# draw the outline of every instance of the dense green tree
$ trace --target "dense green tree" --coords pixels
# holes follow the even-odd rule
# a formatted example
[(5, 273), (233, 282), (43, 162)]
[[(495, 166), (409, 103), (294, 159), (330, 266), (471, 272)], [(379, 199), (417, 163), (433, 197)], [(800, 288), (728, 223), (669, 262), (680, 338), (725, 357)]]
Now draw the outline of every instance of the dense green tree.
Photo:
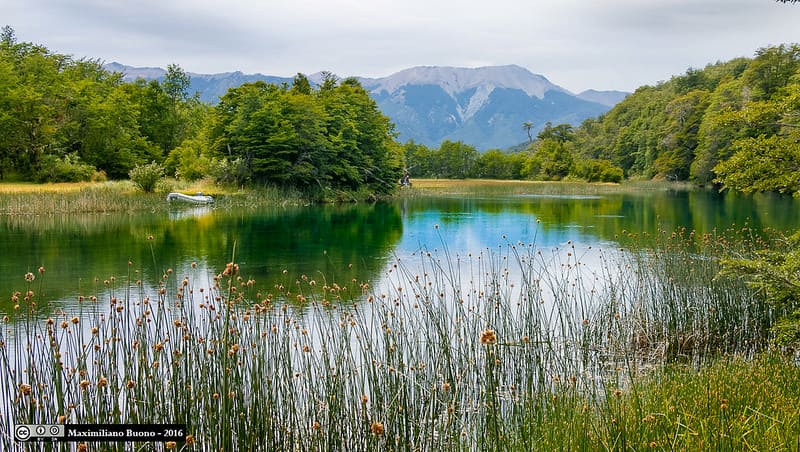
[(733, 155), (728, 159), (716, 165), (715, 170), (719, 182), (727, 188), (747, 193), (752, 192), (773, 192), (794, 194), (800, 192), (800, 143), (795, 139), (775, 135), (767, 138), (761, 137), (738, 140), (733, 146)]
[(743, 82), (749, 89), (752, 100), (761, 100), (770, 98), (782, 88), (786, 87), (790, 82), (791, 77), (795, 74), (800, 66), (800, 45), (795, 44), (791, 45), (782, 44), (778, 46), (759, 49), (756, 53), (756, 57), (750, 62), (742, 75)]
[(658, 157), (653, 161), (653, 168), (655, 172), (671, 180), (685, 180), (689, 178), (691, 165), (695, 157), (695, 153), (698, 143), (698, 130), (709, 101), (709, 92), (702, 90), (693, 90), (672, 100), (665, 108), (666, 117), (667, 121), (663, 124), (661, 132), (662, 139)]
[(319, 90), (312, 90), (306, 78), (299, 73), (292, 87), (271, 85), (261, 82), (246, 84), (230, 90), (213, 111), (209, 120), (208, 138), (219, 155), (241, 159), (249, 170), (253, 179), (260, 182), (293, 186), (321, 192), (344, 189), (353, 191), (365, 188), (374, 193), (388, 193), (394, 189), (402, 171), (404, 160), (402, 150), (394, 140), (393, 127), (356, 79), (346, 79), (338, 84), (333, 77), (328, 77)]
[(478, 157), (475, 162), (473, 169), (473, 177), (492, 179), (520, 179), (524, 162), (526, 157), (524, 153), (519, 152), (515, 153), (506, 153), (499, 150), (489, 150)]
[(609, 160), (594, 159), (576, 161), (573, 172), (576, 176), (589, 182), (605, 182), (618, 183), (622, 181), (624, 176), (622, 169), (613, 165)]
[(432, 149), (422, 144), (415, 143), (412, 139), (403, 145), (406, 163), (406, 167), (412, 177), (427, 178), (436, 177), (435, 164), (435, 150)]
[(564, 143), (575, 139), (574, 131), (572, 126), (568, 124), (559, 124), (555, 126), (550, 122), (547, 122), (544, 128), (537, 134), (537, 139), (542, 140), (553, 140), (560, 143)]
[[(572, 172), (574, 163), (574, 159), (571, 149), (570, 143), (562, 141), (556, 138), (546, 138), (540, 142), (533, 153), (531, 164), (529, 168), (529, 177), (533, 176), (537, 178), (548, 180), (561, 180)], [(538, 166), (538, 172), (533, 171)]]
[(189, 78), (175, 65), (169, 66), (164, 83), (124, 83), (121, 74), (112, 74), (105, 70), (99, 60), (77, 59), (54, 53), (42, 46), (26, 43), (17, 43), (12, 28), (6, 27), (0, 40), (0, 178), (15, 172), (19, 178), (34, 180), (59, 180), (88, 176), (87, 164), (111, 177), (125, 178), (134, 165), (154, 160), (162, 161), (164, 155), (199, 128), (194, 118), (197, 103), (191, 103), (185, 92)]
[(441, 144), (437, 153), (438, 173), (438, 177), (446, 178), (463, 179), (468, 177), (472, 174), (474, 165), (479, 153), (476, 148), (461, 141), (452, 141), (446, 140)]

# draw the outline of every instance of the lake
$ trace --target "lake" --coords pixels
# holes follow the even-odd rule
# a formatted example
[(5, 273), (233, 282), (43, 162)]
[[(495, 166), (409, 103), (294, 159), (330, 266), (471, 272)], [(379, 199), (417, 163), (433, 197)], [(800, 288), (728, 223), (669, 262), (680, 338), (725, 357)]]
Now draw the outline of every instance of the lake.
[[(552, 249), (568, 243), (583, 249), (618, 249), (618, 237), (624, 232), (650, 234), (684, 228), (705, 234), (733, 227), (772, 228), (790, 232), (800, 227), (800, 200), (772, 195), (747, 196), (703, 190), (676, 190), (648, 188), (633, 192), (609, 187), (544, 184), (504, 184), (500, 186), (462, 186), (427, 190), (425, 195), (409, 196), (385, 203), (232, 210), (174, 205), (168, 211), (127, 214), (0, 217), (0, 313), (12, 311), (11, 293), (35, 289), (41, 316), (50, 315), (55, 309), (74, 310), (80, 296), (102, 296), (126, 286), (126, 281), (141, 281), (144, 286), (156, 287), (170, 269), (179, 279), (186, 274), (211, 276), (222, 271), (232, 259), (240, 265), (242, 277), (254, 280), (261, 291), (270, 292), (275, 285), (290, 284), (302, 276), (327, 282), (367, 282), (378, 285), (393, 259), (404, 259), (429, 250), (446, 253), (454, 258), (512, 243), (524, 243)], [(27, 284), (24, 275), (31, 271), (37, 279)]]

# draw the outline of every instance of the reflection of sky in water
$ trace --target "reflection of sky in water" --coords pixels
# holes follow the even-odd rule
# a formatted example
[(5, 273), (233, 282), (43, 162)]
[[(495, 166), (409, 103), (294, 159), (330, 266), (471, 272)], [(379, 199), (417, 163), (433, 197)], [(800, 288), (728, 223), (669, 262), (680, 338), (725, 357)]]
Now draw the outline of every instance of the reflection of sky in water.
[(583, 231), (584, 226), (569, 224), (548, 228), (537, 222), (537, 217), (533, 215), (505, 212), (495, 213), (479, 212), (449, 213), (436, 210), (425, 210), (408, 215), (404, 220), (404, 233), (398, 248), (398, 254), (404, 254), (421, 249), (441, 248), (444, 242), (452, 253), (476, 252), (486, 248), (493, 248), (505, 243), (534, 243), (541, 247), (557, 246), (568, 241), (592, 243), (598, 239)]
[[(0, 297), (0, 313), (11, 311), (10, 294), (25, 287), (22, 276), (42, 264), (47, 268), (44, 290), (56, 304), (73, 310), (78, 295), (105, 294), (105, 287), (93, 288), (92, 278), (120, 277), (128, 271), (127, 261), (143, 273), (137, 276), (152, 288), (166, 267), (173, 267), (177, 273), (196, 261), (204, 279), (222, 270), (236, 245), (236, 259), (246, 277), (252, 276), (263, 291), (271, 291), (276, 281), (284, 281), (283, 270), (288, 269), (292, 281), (300, 274), (343, 281), (353, 278), (379, 282), (395, 256), (411, 263), (421, 250), (444, 251), (457, 258), (488, 251), (503, 253), (509, 244), (533, 244), (545, 254), (562, 251), (574, 243), (587, 271), (598, 271), (603, 264), (597, 254), (602, 250), (616, 251), (615, 236), (623, 230), (654, 232), (658, 228), (669, 230), (682, 226), (704, 232), (746, 223), (756, 228), (766, 226), (782, 229), (797, 223), (796, 201), (790, 198), (731, 197), (699, 191), (679, 194), (659, 193), (631, 195), (531, 194), (498, 196), (484, 195), (453, 195), (402, 199), (390, 204), (331, 206), (271, 210), (267, 213), (244, 211), (228, 212), (207, 206), (176, 207), (168, 212), (53, 218), (0, 218)], [(554, 260), (539, 263), (555, 272), (562, 267)], [(145, 238), (154, 233), (154, 242)]]

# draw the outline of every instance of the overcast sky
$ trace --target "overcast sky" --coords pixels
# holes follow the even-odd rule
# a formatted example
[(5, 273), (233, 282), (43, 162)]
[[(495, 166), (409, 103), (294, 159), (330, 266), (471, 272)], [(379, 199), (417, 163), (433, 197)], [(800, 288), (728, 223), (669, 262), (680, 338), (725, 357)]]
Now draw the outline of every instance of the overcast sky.
[(758, 48), (776, 44), (800, 42), (800, 4), (787, 5), (768, 0), (296, 0), (0, 0), (0, 24), (14, 27), (18, 41), (40, 43), (55, 52), (136, 66), (159, 66), (176, 63), (188, 72), (209, 73), (236, 71), (283, 76), (327, 70), (341, 76), (383, 77), (412, 66), (427, 65), (470, 67), (518, 64), (575, 93), (591, 88), (631, 91), (644, 84), (653, 84), (696, 67), (741, 56), (751, 57)]

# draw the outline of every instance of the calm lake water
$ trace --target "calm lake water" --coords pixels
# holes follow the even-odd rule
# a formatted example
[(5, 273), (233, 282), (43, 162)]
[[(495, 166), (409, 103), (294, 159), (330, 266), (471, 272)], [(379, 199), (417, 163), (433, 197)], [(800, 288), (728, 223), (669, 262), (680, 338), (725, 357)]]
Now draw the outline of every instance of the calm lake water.
[[(14, 309), (9, 299), (14, 291), (36, 290), (43, 317), (58, 309), (75, 309), (79, 295), (101, 297), (128, 284), (124, 282), (140, 280), (146, 286), (155, 287), (169, 268), (179, 278), (189, 274), (209, 279), (233, 259), (240, 265), (242, 275), (268, 291), (276, 284), (290, 283), (303, 274), (320, 281), (368, 281), (377, 285), (394, 259), (410, 257), (424, 250), (445, 250), (451, 256), (462, 256), (510, 243), (533, 243), (542, 248), (557, 247), (569, 242), (588, 249), (617, 248), (616, 237), (624, 231), (653, 233), (660, 229), (670, 231), (682, 227), (702, 233), (747, 225), (756, 230), (767, 227), (791, 232), (800, 227), (800, 201), (787, 197), (763, 195), (745, 196), (704, 191), (647, 190), (637, 193), (600, 192), (576, 193), (573, 186), (568, 193), (554, 185), (526, 185), (508, 189), (477, 189), (409, 198), (388, 203), (230, 211), (205, 207), (175, 206), (168, 212), (126, 214), (18, 217), (0, 216), (0, 314)], [(32, 271), (37, 279), (29, 285), (23, 277)], [(36, 270), (42, 265), (46, 271), (42, 276)]]

